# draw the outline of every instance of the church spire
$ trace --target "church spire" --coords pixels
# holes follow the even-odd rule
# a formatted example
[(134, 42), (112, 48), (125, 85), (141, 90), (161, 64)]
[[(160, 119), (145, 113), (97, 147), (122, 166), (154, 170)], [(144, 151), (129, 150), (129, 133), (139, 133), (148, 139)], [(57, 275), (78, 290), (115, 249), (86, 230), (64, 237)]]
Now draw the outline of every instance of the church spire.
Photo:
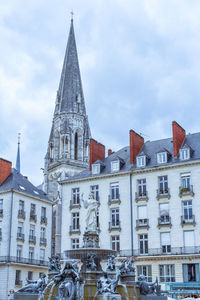
[(76, 44), (74, 31), (73, 20), (73, 15), (72, 13), (70, 30), (66, 49), (64, 61), (61, 76), (58, 90), (57, 94), (55, 114), (64, 113), (78, 113), (84, 116), (86, 112), (85, 108), (85, 104), (83, 92), (80, 72)]
[(18, 147), (17, 152), (16, 165), (16, 169), (20, 174), (20, 137), (21, 133), (18, 133)]

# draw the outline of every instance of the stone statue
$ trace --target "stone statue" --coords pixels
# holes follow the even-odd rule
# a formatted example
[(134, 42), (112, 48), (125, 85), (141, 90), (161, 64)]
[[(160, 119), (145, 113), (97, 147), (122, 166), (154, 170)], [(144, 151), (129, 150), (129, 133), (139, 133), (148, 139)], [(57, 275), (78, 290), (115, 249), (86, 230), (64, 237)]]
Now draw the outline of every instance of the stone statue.
[(97, 270), (97, 266), (94, 261), (95, 255), (96, 254), (88, 254), (88, 256), (86, 264), (87, 269), (92, 270), (90, 271), (94, 271)]
[(112, 280), (111, 278), (108, 278), (108, 276), (107, 272), (104, 272), (104, 276), (99, 279), (96, 283), (97, 290), (97, 294), (102, 294), (106, 293), (117, 294), (116, 289), (117, 286), (119, 281), (119, 273), (116, 278), (117, 279)]
[(23, 293), (27, 292), (32, 293), (36, 293), (36, 294), (43, 291), (46, 285), (45, 279), (46, 275), (43, 273), (42, 273), (40, 278), (37, 280), (28, 280), (27, 278), (27, 285), (18, 290), (16, 293)]
[(135, 273), (135, 267), (132, 266), (133, 262), (134, 264), (135, 259), (133, 257), (132, 259), (128, 261), (124, 260), (122, 260), (121, 265), (119, 269), (120, 269), (120, 274), (123, 275), (131, 273)]
[(98, 204), (96, 199), (94, 199), (94, 193), (91, 192), (89, 195), (88, 200), (84, 200), (83, 197), (83, 193), (81, 196), (82, 200), (84, 204), (84, 208), (88, 209), (87, 210), (86, 221), (86, 230), (89, 231), (96, 231), (97, 229), (97, 214)]
[(147, 294), (160, 296), (161, 294), (161, 289), (159, 283), (158, 285), (158, 280), (156, 277), (156, 281), (153, 283), (147, 283), (147, 282), (144, 275), (142, 274), (138, 277), (138, 281), (137, 283), (140, 288), (140, 294), (143, 295), (147, 295)]
[(135, 273), (135, 266), (134, 268), (133, 264), (135, 260), (135, 258), (133, 258), (127, 262), (127, 273)]
[(126, 260), (122, 260), (121, 265), (119, 268), (120, 272), (120, 275), (126, 274), (127, 272), (125, 262), (126, 264)]
[(113, 255), (111, 255), (108, 257), (107, 270), (114, 271), (115, 271), (115, 263), (114, 259), (115, 261), (115, 256)]
[(49, 273), (54, 272), (60, 273), (61, 268), (59, 256), (55, 255), (54, 255), (50, 258), (49, 256), (48, 271)]

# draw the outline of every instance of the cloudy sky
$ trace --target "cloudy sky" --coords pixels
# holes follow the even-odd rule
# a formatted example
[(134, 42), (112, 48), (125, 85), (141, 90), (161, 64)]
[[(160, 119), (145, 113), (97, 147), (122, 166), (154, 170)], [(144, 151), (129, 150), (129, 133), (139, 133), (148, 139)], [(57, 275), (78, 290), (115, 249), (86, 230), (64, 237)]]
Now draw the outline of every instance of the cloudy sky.
[(17, 144), (17, 133), (21, 132), (22, 136), (21, 147), (21, 171), (36, 185), (42, 181), (42, 169), (50, 130), (55, 101), (70, 25), (70, 10), (74, 11), (74, 25), (86, 105), (88, 115), (93, 138), (105, 144), (107, 148), (117, 149), (128, 144), (128, 133), (131, 128), (142, 134), (146, 140), (160, 139), (171, 136), (171, 122), (176, 119), (189, 133), (200, 131), (200, 121), (199, 117), (200, 107), (200, 0), (64, 0), (8, 0), (0, 0), (0, 118), (1, 122), (0, 131), (0, 156), (11, 161), (15, 167)]

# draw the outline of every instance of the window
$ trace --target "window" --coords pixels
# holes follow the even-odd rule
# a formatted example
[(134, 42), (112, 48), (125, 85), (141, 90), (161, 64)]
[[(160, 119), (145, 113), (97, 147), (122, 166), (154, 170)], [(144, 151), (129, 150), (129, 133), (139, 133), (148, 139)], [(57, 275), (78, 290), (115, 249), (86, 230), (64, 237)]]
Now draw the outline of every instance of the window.
[(185, 160), (190, 159), (190, 149), (188, 148), (184, 149), (180, 149), (179, 153), (180, 157), (181, 160)]
[(40, 249), (40, 260), (43, 261), (45, 260), (45, 249)]
[(2, 238), (2, 221), (0, 219), (0, 241)]
[(112, 250), (116, 251), (120, 251), (120, 236), (118, 235), (113, 235), (115, 236), (111, 236), (111, 246)]
[(18, 222), (17, 234), (17, 238), (23, 238), (23, 222)]
[(115, 209), (111, 209), (111, 221), (112, 227), (119, 227), (119, 208), (113, 208)]
[(190, 174), (181, 174), (181, 187), (185, 189), (190, 190)]
[(35, 235), (35, 225), (30, 224), (32, 225), (30, 225), (29, 235), (32, 239)]
[(46, 228), (45, 227), (41, 227), (40, 236), (41, 239), (45, 239), (46, 235)]
[(29, 260), (33, 260), (34, 258), (34, 248), (33, 247), (29, 247)]
[(22, 245), (17, 245), (17, 254), (16, 255), (18, 259), (22, 258)]
[(167, 161), (167, 152), (159, 152), (161, 153), (157, 153), (157, 161), (159, 164), (164, 163), (168, 162)]
[(152, 266), (150, 265), (141, 265), (137, 266), (137, 276), (139, 277), (140, 275), (144, 275), (147, 282), (152, 282)]
[(75, 212), (77, 213), (72, 213), (72, 229), (75, 230), (79, 230), (79, 212)]
[(188, 200), (190, 201), (183, 201), (183, 220), (186, 222), (192, 220), (193, 218), (192, 204), (192, 200)]
[(32, 271), (28, 271), (28, 280), (33, 280), (33, 272)]
[(183, 264), (183, 281), (186, 282), (192, 282), (199, 281), (199, 275), (200, 277), (199, 269), (199, 265), (198, 263), (196, 264), (193, 263), (189, 264)]
[(100, 174), (100, 164), (99, 164), (95, 163), (97, 164), (92, 164), (92, 174)]
[(46, 207), (42, 207), (41, 210), (41, 217), (46, 217)]
[(78, 160), (78, 134), (76, 131), (75, 135), (74, 148), (74, 159), (77, 160)]
[(91, 192), (94, 194), (94, 200), (95, 198), (98, 202), (99, 198), (99, 186), (98, 185), (94, 185), (90, 187)]
[(145, 205), (146, 206), (142, 205), (144, 206), (138, 206), (137, 208), (138, 218), (139, 224), (137, 225), (142, 225), (147, 224), (147, 206)]
[(167, 264), (165, 265), (159, 265), (159, 272), (160, 282), (175, 282), (175, 265), (171, 264)]
[(115, 183), (111, 183), (110, 186), (110, 191), (111, 199), (114, 200), (119, 199), (119, 183), (117, 182)]
[(146, 179), (141, 179), (137, 180), (138, 191), (138, 195), (142, 197), (142, 196), (146, 196), (147, 195), (146, 184)]
[(19, 201), (19, 209), (20, 211), (24, 211), (24, 201), (20, 200)]
[(119, 171), (119, 160), (114, 160), (116, 161), (111, 161), (111, 172), (115, 172)]
[(31, 206), (30, 215), (35, 215), (36, 211), (36, 205), (31, 203)]
[(170, 236), (170, 232), (163, 232), (160, 234), (161, 242), (162, 253), (170, 253), (171, 251), (171, 245)]
[(146, 156), (138, 156), (137, 159), (137, 167), (145, 167), (146, 165)]
[(73, 204), (80, 204), (80, 189), (78, 188), (73, 188), (72, 191), (72, 196)]
[(97, 225), (97, 229), (101, 229), (98, 227), (100, 227), (99, 220), (99, 210), (97, 210), (97, 214), (96, 217), (97, 223), (96, 223)]
[(139, 248), (140, 254), (148, 254), (148, 235), (146, 234), (142, 234), (140, 235), (139, 236)]
[(71, 243), (72, 249), (78, 249), (79, 247), (79, 239), (77, 238), (73, 239), (72, 238)]
[(3, 210), (3, 199), (0, 199), (0, 211)]
[(184, 238), (184, 252), (187, 253), (194, 253), (195, 240), (194, 239), (194, 231), (192, 230), (188, 230), (190, 231), (185, 231), (183, 232)]
[(159, 205), (160, 213), (160, 222), (163, 223), (169, 223), (170, 220), (169, 215), (169, 204), (167, 203), (163, 203)]
[(16, 270), (15, 284), (16, 285), (21, 285), (21, 270)]
[(168, 193), (168, 177), (166, 176), (160, 176), (159, 179), (159, 193), (162, 194)]

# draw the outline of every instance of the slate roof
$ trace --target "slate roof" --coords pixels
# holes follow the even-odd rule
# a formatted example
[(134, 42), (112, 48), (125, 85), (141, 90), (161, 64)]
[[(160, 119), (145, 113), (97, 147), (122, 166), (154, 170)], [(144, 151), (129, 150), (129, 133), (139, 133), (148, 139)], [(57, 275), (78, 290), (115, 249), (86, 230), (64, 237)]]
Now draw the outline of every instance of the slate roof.
[[(144, 153), (147, 155), (148, 159), (146, 167), (141, 169), (149, 169), (149, 168), (167, 165), (170, 165), (182, 162), (179, 158), (174, 158), (173, 153), (173, 142), (172, 138), (163, 139), (154, 141), (146, 141), (139, 154)], [(139, 170), (142, 168), (137, 168), (136, 163), (130, 165), (130, 151), (129, 146), (127, 146), (107, 157), (102, 161), (104, 163), (105, 167), (99, 175), (104, 175), (111, 173), (111, 163), (114, 159), (119, 157), (124, 160), (124, 164), (118, 173), (133, 170)], [(191, 153), (191, 157), (189, 161), (192, 161), (200, 159), (200, 131), (199, 133), (189, 134), (186, 137), (182, 145), (183, 149), (185, 144), (194, 150)], [(80, 180), (86, 178), (98, 177), (98, 175), (93, 175), (91, 171), (85, 170), (80, 173), (76, 175), (71, 177), (63, 182), (74, 180)], [(163, 164), (157, 164), (157, 154), (161, 149), (165, 149), (170, 154), (168, 162)]]
[(0, 186), (0, 192), (2, 192), (10, 190), (15, 190), (23, 193), (29, 195), (42, 199), (47, 200), (50, 202), (51, 202), (48, 198), (46, 194), (41, 190), (36, 187), (25, 177), (14, 168), (13, 168), (11, 173)]

